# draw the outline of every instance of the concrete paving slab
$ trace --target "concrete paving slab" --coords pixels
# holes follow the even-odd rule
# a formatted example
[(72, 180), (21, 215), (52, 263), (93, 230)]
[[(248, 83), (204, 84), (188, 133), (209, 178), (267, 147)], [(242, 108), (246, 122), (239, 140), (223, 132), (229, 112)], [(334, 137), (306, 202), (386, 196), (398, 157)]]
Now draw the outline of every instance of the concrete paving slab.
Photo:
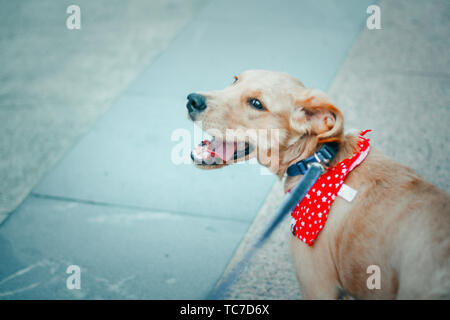
[(234, 76), (247, 69), (264, 69), (282, 71), (287, 71), (305, 81), (305, 85), (324, 89), (328, 87), (339, 66), (343, 63), (348, 50), (357, 34), (354, 29), (352, 33), (342, 30), (327, 30), (290, 28), (274, 26), (246, 26), (244, 30), (238, 24), (214, 23), (207, 21), (197, 21), (188, 27), (190, 37), (185, 37), (171, 44), (171, 49), (158, 59), (158, 63), (142, 74), (142, 80), (129, 89), (134, 92), (159, 95), (163, 96), (180, 95), (185, 92), (220, 89), (230, 84)]
[(146, 65), (164, 48), (180, 29), (204, 3), (204, 0), (170, 0), (125, 2), (120, 0), (96, 1), (82, 0), (75, 2), (81, 8), (81, 30), (70, 30), (66, 29), (66, 8), (74, 2), (66, 0), (18, 1), (0, 0), (0, 113), (0, 222), (22, 201), (41, 178), (111, 104)]
[[(214, 5), (207, 6), (176, 40), (171, 43), (165, 54), (160, 56), (153, 66), (144, 72), (128, 92), (166, 96), (179, 95), (197, 90), (216, 90), (230, 84), (233, 76), (247, 69), (265, 69), (288, 72), (304, 81), (306, 86), (314, 87), (326, 90), (362, 27), (362, 23), (366, 17), (365, 9), (370, 1), (351, 1), (339, 6), (337, 13), (333, 11), (334, 5), (329, 12), (318, 6), (312, 5), (313, 1), (277, 2), (277, 6), (285, 10), (281, 12), (271, 11), (272, 1), (262, 1), (258, 11), (263, 17), (252, 23), (247, 19), (234, 18), (229, 21), (212, 18), (208, 12), (213, 11)], [(277, 22), (282, 21), (284, 12), (288, 9), (286, 2), (292, 12), (297, 12), (297, 23), (289, 26)], [(333, 26), (304, 24), (303, 19), (309, 20), (312, 16), (318, 21), (326, 20)], [(221, 16), (233, 15), (234, 10), (232, 4), (220, 9)], [(341, 28), (343, 11), (347, 14), (346, 26)], [(239, 7), (243, 6), (243, 13), (252, 2), (242, 2)], [(311, 7), (310, 11), (301, 10), (305, 3)], [(273, 15), (269, 22), (263, 20), (264, 15)], [(224, 6), (224, 2), (217, 2), (219, 7)]]
[[(147, 211), (39, 198), (31, 196), (15, 211), (13, 218), (6, 221), (0, 231), (0, 299), (203, 299), (217, 281), (248, 226), (246, 223), (215, 219), (208, 219), (168, 213)], [(70, 290), (66, 288), (67, 268), (71, 265), (78, 265), (81, 269), (81, 290)]]
[(305, 1), (292, 0), (270, 1), (248, 0), (243, 2), (238, 0), (231, 0), (227, 1), (223, 1), (207, 6), (196, 16), (196, 20), (206, 20), (212, 22), (230, 23), (234, 22), (245, 28), (253, 25), (264, 26), (268, 29), (275, 27), (283, 27), (299, 29), (329, 29), (334, 30), (339, 29), (354, 32), (355, 23), (362, 25), (362, 20), (358, 21), (354, 18), (365, 14), (367, 6), (375, 2), (352, 0), (345, 0), (337, 1), (333, 0)]
[(347, 60), (352, 62), (345, 67), (359, 74), (364, 73), (369, 74), (374, 72), (387, 74), (392, 73), (415, 76), (419, 75), (442, 78), (448, 77), (448, 67), (450, 63), (450, 55), (446, 53), (449, 51), (450, 9), (449, 2), (445, 0), (417, 1), (384, 1), (380, 1), (381, 15), (381, 30), (376, 30), (363, 32)]

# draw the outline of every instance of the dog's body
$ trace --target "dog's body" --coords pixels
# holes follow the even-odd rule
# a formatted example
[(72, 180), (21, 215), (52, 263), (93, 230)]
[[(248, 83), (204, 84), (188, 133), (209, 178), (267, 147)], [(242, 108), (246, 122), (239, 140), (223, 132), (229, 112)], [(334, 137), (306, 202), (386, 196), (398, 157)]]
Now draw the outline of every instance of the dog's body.
[[(343, 292), (359, 299), (428, 298), (450, 298), (450, 196), (423, 180), (412, 170), (395, 162), (374, 149), (362, 163), (349, 174), (344, 183), (359, 191), (352, 203), (337, 197), (328, 215), (328, 220), (313, 245), (308, 246), (292, 235), (291, 248), (295, 269), (303, 296), (310, 299), (338, 299)], [(200, 94), (204, 100), (187, 103), (191, 120), (201, 121), (204, 129), (214, 135), (227, 129), (279, 129), (279, 134), (275, 143), (261, 143), (251, 139), (247, 146), (246, 156), (255, 155), (260, 162), (282, 178), (288, 166), (313, 154), (325, 142), (339, 142), (339, 151), (331, 165), (351, 156), (357, 148), (358, 134), (343, 134), (343, 118), (339, 110), (319, 91), (305, 88), (299, 81), (285, 74), (265, 71), (247, 71), (238, 78), (239, 82), (221, 91)], [(213, 145), (234, 150), (235, 156), (232, 160), (222, 149), (221, 163), (209, 165), (199, 164), (201, 168), (218, 168), (241, 159), (239, 149), (223, 139)], [(372, 288), (367, 280), (378, 270), (381, 283), (380, 288)], [(300, 176), (285, 178), (285, 191), (291, 189), (298, 183)], [(261, 155), (251, 152), (258, 148), (278, 157), (263, 162)]]
[[(312, 246), (308, 246), (293, 236), (291, 242), (292, 255), (299, 283), (305, 298), (325, 298), (332, 299), (338, 296), (338, 288), (343, 288), (346, 292), (360, 299), (391, 298), (450, 298), (450, 238), (449, 234), (450, 222), (448, 209), (449, 199), (446, 194), (419, 178), (412, 170), (393, 161), (375, 150), (372, 150), (364, 162), (349, 175), (345, 182), (359, 193), (351, 203), (339, 197), (333, 203), (324, 228)], [(380, 289), (375, 288), (369, 289), (366, 282), (372, 273), (367, 273), (368, 266), (379, 266), (381, 284)], [(343, 143), (354, 138), (346, 137)]]

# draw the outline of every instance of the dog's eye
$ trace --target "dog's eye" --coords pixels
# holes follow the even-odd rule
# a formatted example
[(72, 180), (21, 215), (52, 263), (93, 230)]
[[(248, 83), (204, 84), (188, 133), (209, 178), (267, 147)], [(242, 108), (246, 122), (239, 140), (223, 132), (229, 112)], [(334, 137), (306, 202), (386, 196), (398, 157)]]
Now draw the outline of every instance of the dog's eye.
[(254, 109), (259, 110), (261, 111), (266, 110), (262, 104), (258, 99), (254, 98), (253, 98), (249, 100), (249, 103)]

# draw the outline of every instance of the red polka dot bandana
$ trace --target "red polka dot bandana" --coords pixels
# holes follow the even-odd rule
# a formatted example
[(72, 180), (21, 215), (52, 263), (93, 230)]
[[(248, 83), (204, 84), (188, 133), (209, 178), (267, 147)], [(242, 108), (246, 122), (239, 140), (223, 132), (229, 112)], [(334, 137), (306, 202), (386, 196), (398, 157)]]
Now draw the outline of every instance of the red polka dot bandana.
[(302, 241), (311, 246), (324, 226), (328, 216), (329, 211), (333, 202), (342, 186), (347, 175), (356, 167), (364, 161), (370, 150), (369, 139), (362, 137), (371, 130), (367, 130), (360, 133), (358, 145), (359, 149), (349, 158), (343, 160), (327, 170), (318, 180), (292, 212), (291, 229), (292, 233)]

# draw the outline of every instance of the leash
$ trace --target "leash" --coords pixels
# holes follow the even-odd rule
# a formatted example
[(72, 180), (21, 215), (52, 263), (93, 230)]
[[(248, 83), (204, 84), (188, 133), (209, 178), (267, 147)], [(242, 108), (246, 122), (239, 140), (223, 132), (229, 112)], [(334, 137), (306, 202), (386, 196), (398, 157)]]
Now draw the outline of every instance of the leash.
[(287, 196), (277, 212), (274, 218), (267, 228), (257, 241), (239, 262), (217, 286), (208, 294), (208, 299), (221, 299), (227, 292), (229, 288), (243, 271), (256, 252), (260, 248), (283, 219), (287, 213), (289, 213), (295, 208), (299, 201), (303, 199), (325, 170), (323, 164), (327, 164), (335, 155), (337, 151), (337, 145), (328, 144), (324, 144), (320, 150), (311, 157), (300, 161), (290, 166), (287, 171), (288, 176), (304, 175), (299, 182)]

